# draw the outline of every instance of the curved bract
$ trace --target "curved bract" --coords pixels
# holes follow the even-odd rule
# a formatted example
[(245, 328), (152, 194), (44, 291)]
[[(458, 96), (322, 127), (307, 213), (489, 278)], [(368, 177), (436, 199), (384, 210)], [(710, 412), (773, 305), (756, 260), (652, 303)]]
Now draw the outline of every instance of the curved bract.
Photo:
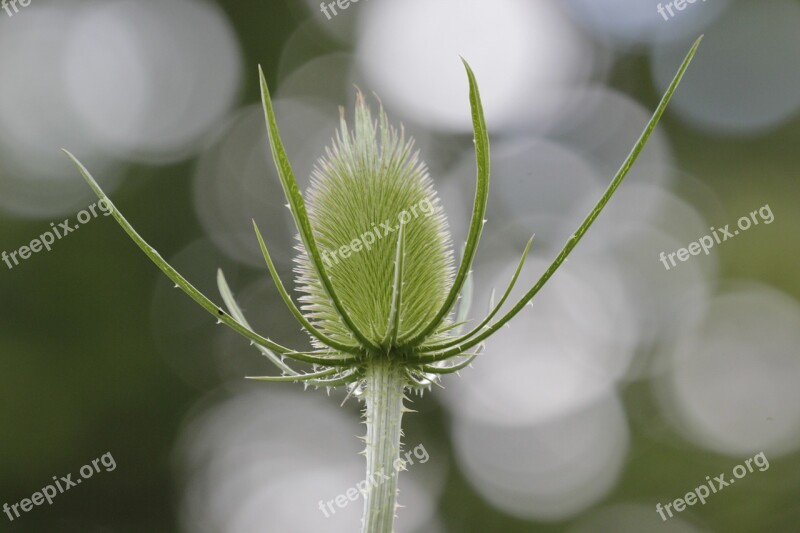
[[(238, 307), (221, 271), (218, 275), (218, 284), (227, 312), (203, 295), (146, 243), (104, 194), (89, 172), (68, 152), (90, 187), (111, 206), (114, 218), (142, 250), (176, 285), (219, 320), (251, 341), (277, 366), (283, 375), (252, 378), (268, 381), (300, 381), (319, 387), (350, 386), (350, 393), (358, 392), (377, 360), (402, 367), (407, 387), (421, 388), (436, 384), (440, 376), (465, 368), (483, 349), (483, 342), (524, 308), (559, 267), (598, 216), (633, 165), (666, 108), (700, 43), (699, 38), (687, 55), (647, 126), (601, 198), (538, 281), (506, 313), (495, 319), (510, 296), (532, 242), (527, 245), (513, 277), (496, 306), (491, 302), (489, 315), (460, 336), (471, 293), (470, 272), (484, 225), (489, 186), (489, 140), (479, 91), (472, 69), (466, 64), (476, 150), (477, 179), (472, 217), (460, 265), (455, 269), (447, 223), (426, 169), (401, 129), (393, 128), (381, 107), (376, 120), (358, 92), (353, 128), (347, 125), (343, 112), (339, 131), (315, 169), (306, 200), (300, 192), (281, 138), (265, 77), (261, 74), (262, 98), (272, 154), (298, 232), (301, 252), (297, 259), (298, 304), (294, 302), (279, 277), (260, 231), (254, 228), (269, 270), (284, 301), (319, 350), (308, 352), (294, 351), (254, 332)], [(301, 373), (286, 364), (284, 358), (313, 365), (311, 371)], [(457, 313), (452, 312), (463, 294)]]

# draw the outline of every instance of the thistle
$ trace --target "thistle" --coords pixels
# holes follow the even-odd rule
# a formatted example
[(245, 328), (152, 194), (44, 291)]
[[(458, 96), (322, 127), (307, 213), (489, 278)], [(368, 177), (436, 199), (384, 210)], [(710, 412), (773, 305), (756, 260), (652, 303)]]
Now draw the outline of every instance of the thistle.
[[(362, 530), (368, 533), (391, 533), (396, 505), (397, 470), (403, 468), (400, 456), (401, 425), (406, 391), (421, 391), (469, 365), (483, 350), (483, 343), (525, 307), (560, 266), (603, 209), (632, 166), (658, 122), (701, 41), (696, 40), (633, 149), (598, 202), (541, 277), (511, 308), (500, 314), (520, 274), (533, 239), (529, 240), (505, 291), (483, 319), (462, 333), (469, 305), (471, 267), (484, 226), (489, 186), (489, 140), (478, 86), (470, 66), (464, 62), (468, 79), (477, 166), (476, 192), (468, 235), (458, 267), (454, 266), (452, 244), (443, 212), (424, 164), (403, 132), (391, 126), (382, 107), (375, 120), (361, 93), (357, 95), (354, 125), (349, 127), (342, 112), (339, 131), (314, 170), (306, 198), (301, 194), (282, 142), (264, 74), (259, 68), (262, 98), (272, 154), (299, 235), (296, 284), (301, 295), (295, 304), (279, 276), (257, 225), (253, 225), (267, 267), (283, 301), (311, 338), (313, 351), (291, 350), (254, 331), (238, 306), (221, 270), (216, 275), (225, 310), (201, 293), (144, 241), (99, 187), (87, 169), (74, 156), (65, 150), (96, 195), (108, 203), (116, 220), (144, 253), (180, 288), (218, 320), (246, 338), (280, 369), (281, 375), (250, 378), (263, 381), (298, 382), (327, 389), (342, 387), (365, 402), (367, 479), (386, 479), (377, 486), (367, 483)], [(302, 372), (285, 361), (311, 366)]]

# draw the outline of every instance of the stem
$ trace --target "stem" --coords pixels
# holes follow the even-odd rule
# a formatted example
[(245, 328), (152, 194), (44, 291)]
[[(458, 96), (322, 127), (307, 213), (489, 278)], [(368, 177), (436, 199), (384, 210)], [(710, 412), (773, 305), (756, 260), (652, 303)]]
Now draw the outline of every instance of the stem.
[(404, 411), (403, 400), (406, 381), (402, 366), (388, 358), (377, 358), (366, 367), (365, 412), (367, 429), (366, 444), (366, 457), (367, 461), (365, 506), (362, 522), (362, 533), (392, 533), (396, 504), (398, 470), (394, 467), (400, 457), (401, 420)]

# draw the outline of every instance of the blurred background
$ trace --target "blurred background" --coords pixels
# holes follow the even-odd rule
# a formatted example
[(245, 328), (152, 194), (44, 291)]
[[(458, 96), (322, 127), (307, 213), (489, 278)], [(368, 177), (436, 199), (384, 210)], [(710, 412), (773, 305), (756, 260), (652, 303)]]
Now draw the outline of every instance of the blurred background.
[[(477, 257), (473, 316), (483, 317), (492, 287), (502, 291), (531, 232), (537, 236), (519, 291), (535, 281), (601, 193), (629, 151), (692, 42), (701, 32), (706, 37), (670, 108), (626, 182), (562, 269), (509, 329), (493, 337), (479, 361), (414, 402), (404, 421), (407, 448), (423, 445), (431, 459), (402, 476), (397, 533), (491, 532), (792, 532), (800, 530), (800, 254), (797, 168), (800, 163), (800, 3), (792, 0), (695, 2), (666, 19), (651, 0), (366, 0), (324, 13), (317, 1), (37, 0), (0, 11), (0, 250), (9, 254), (97, 201), (60, 149), (66, 146), (85, 162), (136, 229), (197, 287), (218, 300), (214, 275), (221, 266), (253, 326), (283, 344), (309, 346), (266, 273), (249, 220), (256, 218), (289, 284), (294, 233), (271, 160), (258, 99), (257, 64), (265, 68), (288, 153), (303, 184), (335, 131), (340, 106), (352, 110), (356, 86), (382, 100), (391, 117), (415, 137), (444, 203), (455, 243), (464, 242), (474, 189), (474, 161), (467, 84), (458, 55), (470, 60), (481, 86), (492, 142), (493, 179), (485, 236)], [(360, 404), (339, 392), (303, 391), (301, 385), (248, 383), (242, 376), (273, 373), (267, 361), (237, 335), (220, 327), (156, 269), (108, 216), (99, 216), (12, 268), (0, 263), (0, 503), (15, 503), (109, 451), (118, 465), (11, 522), (0, 513), (0, 530), (29, 532), (355, 532), (359, 527), (361, 500), (326, 518), (319, 508), (362, 478)], [(663, 522), (655, 510), (761, 452), (771, 465)], [(667, 271), (658, 256), (678, 249), (767, 205), (775, 217)]]

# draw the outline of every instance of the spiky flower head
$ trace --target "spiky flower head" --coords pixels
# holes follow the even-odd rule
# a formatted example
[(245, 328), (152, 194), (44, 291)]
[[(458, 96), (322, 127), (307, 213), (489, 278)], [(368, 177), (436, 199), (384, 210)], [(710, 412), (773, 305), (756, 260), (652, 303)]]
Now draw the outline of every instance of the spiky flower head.
[[(453, 278), (452, 246), (444, 214), (426, 167), (419, 159), (412, 140), (405, 137), (403, 129), (393, 127), (381, 106), (376, 121), (361, 92), (356, 97), (354, 128), (349, 127), (342, 109), (339, 132), (314, 169), (307, 197), (308, 214), (331, 281), (354, 324), (372, 344), (382, 347), (390, 358), (402, 340), (410, 338), (429, 322), (444, 302)], [(321, 331), (343, 343), (354, 343), (356, 339), (326, 294), (318, 273), (305, 248), (301, 244), (297, 272), (303, 312)], [(396, 274), (400, 285), (399, 301), (395, 302), (394, 284)], [(313, 339), (320, 349), (324, 346), (319, 340)], [(398, 257), (398, 249), (402, 249), (402, 257)], [(398, 260), (402, 266), (402, 273), (398, 269)]]
[[(339, 130), (314, 169), (305, 198), (300, 192), (281, 141), (269, 91), (262, 72), (262, 96), (273, 156), (299, 233), (297, 272), (300, 307), (296, 306), (282, 286), (261, 235), (256, 229), (267, 264), (287, 305), (309, 333), (318, 353), (307, 354), (337, 362), (325, 384), (349, 383), (354, 391), (360, 383), (370, 362), (379, 359), (399, 361), (411, 386), (429, 386), (438, 372), (456, 369), (428, 365), (450, 356), (434, 357), (430, 348), (447, 348), (454, 333), (451, 313), (465, 283), (483, 225), (488, 191), (488, 140), (478, 89), (472, 72), (467, 65), (477, 145), (478, 185), (475, 208), (462, 264), (456, 272), (453, 266), (452, 245), (444, 214), (426, 168), (403, 128), (393, 127), (381, 105), (376, 120), (361, 93), (357, 93), (353, 127), (349, 126), (342, 109)], [(318, 385), (321, 371), (300, 377)]]

